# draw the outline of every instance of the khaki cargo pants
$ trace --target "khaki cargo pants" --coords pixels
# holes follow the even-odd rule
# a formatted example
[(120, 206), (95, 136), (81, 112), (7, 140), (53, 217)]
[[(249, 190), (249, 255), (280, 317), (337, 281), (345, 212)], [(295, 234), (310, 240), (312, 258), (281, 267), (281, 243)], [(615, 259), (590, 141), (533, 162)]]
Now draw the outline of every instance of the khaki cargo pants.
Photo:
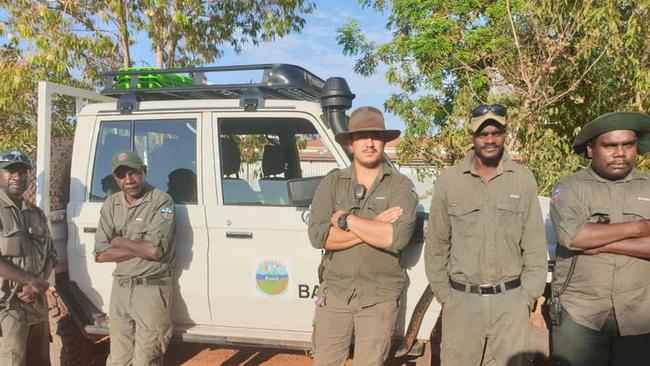
[(0, 341), (0, 365), (5, 366), (50, 366), (49, 353), (50, 333), (48, 320), (30, 324), (23, 309), (18, 308), (16, 309), (6, 309), (0, 311), (0, 328), (1, 332)]
[(132, 280), (114, 278), (111, 296), (109, 313), (110, 331), (110, 352), (107, 362), (107, 366), (121, 366), (125, 365), (140, 366), (157, 366), (163, 364), (163, 358), (173, 331), (171, 319), (172, 284), (170, 278), (152, 280), (153, 283), (137, 283)]
[(526, 355), (528, 351), (529, 329), (529, 310), (527, 300), (523, 294), (520, 287), (499, 294), (483, 296), (452, 289), (450, 298), (445, 302), (442, 315), (442, 339), (441, 356), (442, 366), (480, 366), (487, 338), (487, 350), (499, 366), (510, 366), (527, 365)]
[(392, 336), (394, 331), (398, 310), (398, 304), (396, 300), (381, 303), (366, 307), (360, 307), (356, 295), (348, 302), (342, 299), (338, 299), (332, 296), (328, 296), (324, 305), (316, 308), (312, 339), (314, 352), (315, 366), (339, 366), (344, 365), (348, 357), (351, 340), (354, 332), (354, 366), (382, 366), (389, 354)]

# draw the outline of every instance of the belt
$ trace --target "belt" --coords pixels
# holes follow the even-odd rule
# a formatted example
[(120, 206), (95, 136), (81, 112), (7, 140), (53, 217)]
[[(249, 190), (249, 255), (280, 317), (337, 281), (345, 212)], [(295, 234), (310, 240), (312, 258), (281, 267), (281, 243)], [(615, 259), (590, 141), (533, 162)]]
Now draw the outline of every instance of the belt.
[(119, 286), (124, 287), (128, 287), (142, 285), (140, 286), (157, 285), (164, 285), (169, 283), (170, 277), (148, 278), (136, 278), (122, 277), (117, 279)]
[(450, 279), (450, 286), (454, 289), (460, 291), (467, 292), (475, 294), (484, 295), (491, 295), (498, 294), (502, 292), (516, 288), (520, 286), (521, 282), (519, 278), (501, 284), (487, 285), (463, 284)]

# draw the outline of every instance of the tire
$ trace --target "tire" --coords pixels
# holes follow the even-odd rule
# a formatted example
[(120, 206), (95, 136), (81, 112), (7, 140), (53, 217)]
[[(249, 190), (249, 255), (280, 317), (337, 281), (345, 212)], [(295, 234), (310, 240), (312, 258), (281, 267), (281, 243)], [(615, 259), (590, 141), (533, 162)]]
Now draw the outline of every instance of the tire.
[(52, 338), (51, 351), (52, 365), (71, 366), (93, 366), (98, 365), (96, 358), (97, 357), (95, 344), (90, 339), (86, 338), (73, 319), (68, 308), (54, 287), (47, 290), (47, 297), (49, 309), (50, 330)]

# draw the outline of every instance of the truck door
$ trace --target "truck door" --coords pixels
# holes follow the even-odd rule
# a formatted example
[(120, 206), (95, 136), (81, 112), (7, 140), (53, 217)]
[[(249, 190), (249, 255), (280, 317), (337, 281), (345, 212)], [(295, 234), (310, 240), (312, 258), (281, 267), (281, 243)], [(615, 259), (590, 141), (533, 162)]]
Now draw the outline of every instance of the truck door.
[[(75, 154), (86, 152), (86, 159), (75, 158), (89, 166), (86, 179), (86, 196), (82, 202), (71, 202), (69, 208), (72, 233), (68, 247), (69, 267), (71, 279), (76, 282), (89, 299), (105, 313), (108, 309), (114, 264), (96, 263), (93, 256), (94, 238), (102, 204), (107, 196), (119, 191), (111, 175), (111, 158), (121, 150), (134, 150), (142, 157), (147, 167), (146, 179), (151, 184), (171, 195), (176, 205), (176, 257), (174, 269), (175, 294), (172, 314), (176, 323), (197, 323), (209, 321), (207, 290), (207, 262), (200, 259), (207, 256), (208, 243), (201, 185), (202, 179), (199, 131), (202, 126), (200, 114), (176, 114), (172, 117), (162, 116), (155, 118), (151, 116), (107, 117), (101, 118), (90, 143), (86, 140), (88, 136), (78, 136), (75, 142)], [(73, 185), (79, 183), (73, 178)]]
[(247, 114), (214, 114), (213, 119), (215, 159), (218, 163), (217, 201), (207, 205), (206, 209), (210, 239), (210, 301), (214, 322), (219, 326), (229, 327), (233, 335), (305, 341), (309, 341), (313, 315), (313, 298), (318, 285), (317, 270), (322, 253), (310, 245), (307, 233), (308, 207), (293, 207), (288, 199), (287, 180), (323, 176), (331, 170), (342, 166), (343, 158), (329, 147), (314, 117), (301, 113), (289, 112), (279, 119), (278, 112), (259, 111)]

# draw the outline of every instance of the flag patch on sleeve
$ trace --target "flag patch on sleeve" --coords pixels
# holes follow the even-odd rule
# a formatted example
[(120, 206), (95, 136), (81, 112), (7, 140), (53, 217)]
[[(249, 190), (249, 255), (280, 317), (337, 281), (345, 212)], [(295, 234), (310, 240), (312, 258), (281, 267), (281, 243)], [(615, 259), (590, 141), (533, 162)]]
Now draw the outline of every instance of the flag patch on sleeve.
[(562, 190), (558, 188), (559, 189), (555, 189), (552, 193), (551, 199), (552, 203), (555, 203), (559, 201), (561, 197), (562, 191)]

